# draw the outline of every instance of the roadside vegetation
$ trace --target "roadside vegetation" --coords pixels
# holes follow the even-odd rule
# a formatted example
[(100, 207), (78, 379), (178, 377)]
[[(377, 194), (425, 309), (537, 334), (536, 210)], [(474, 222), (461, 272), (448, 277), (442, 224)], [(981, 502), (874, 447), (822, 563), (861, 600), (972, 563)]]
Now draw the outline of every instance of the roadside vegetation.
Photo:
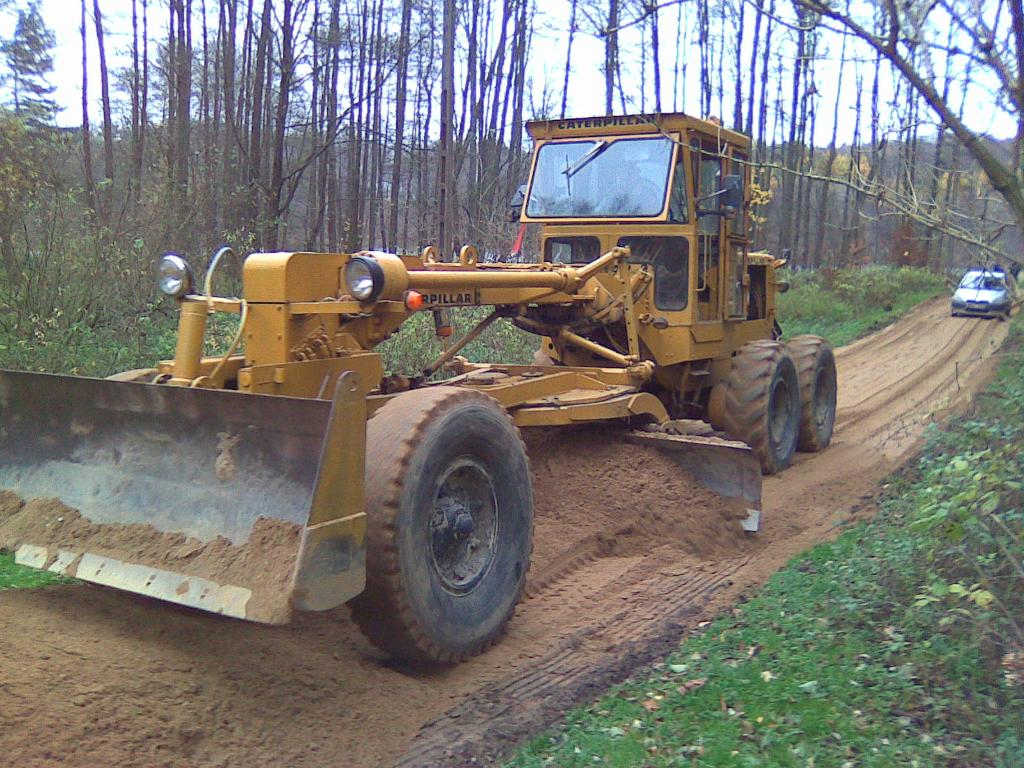
[[(779, 320), (787, 337), (805, 333), (819, 334), (838, 347), (894, 321), (919, 303), (945, 290), (944, 277), (920, 268), (873, 266), (781, 274), (793, 287), (779, 298)], [(118, 371), (151, 366), (155, 361), (173, 357), (177, 318), (172, 301), (154, 299), (154, 303), (128, 327), (80, 324), (63, 325), (59, 316), (31, 319), (32, 333), (6, 337), (0, 332), (0, 367), (104, 377)], [(434, 333), (431, 317), (425, 312), (404, 325), (401, 330), (381, 346), (389, 371), (415, 375), (444, 349)], [(514, 364), (528, 364), (539, 345), (538, 338), (501, 319), (460, 353), (472, 361), (496, 360)], [(228, 347), (238, 318), (228, 315), (213, 315), (208, 331), (207, 354), (213, 354)], [(456, 339), (489, 313), (489, 308), (455, 309), (451, 311)]]
[(942, 275), (920, 268), (873, 265), (864, 267), (781, 273), (781, 277), (791, 282), (791, 289), (778, 297), (779, 320), (786, 338), (801, 334), (823, 335), (836, 348), (894, 322), (923, 301), (948, 291)]
[(1024, 753), (1024, 468), (1024, 321), (1017, 319), (998, 378), (967, 417), (931, 431), (922, 458), (883, 487), (876, 518), (798, 556), (745, 605), (705, 627), (646, 677), (620, 686), (591, 706), (572, 711), (560, 729), (537, 738), (512, 758), (508, 767), (813, 765), (824, 766), (1021, 766)]
[(66, 582), (71, 581), (48, 572), (24, 567), (15, 564), (13, 554), (0, 552), (0, 590), (12, 588), (26, 588), (42, 586), (53, 583)]

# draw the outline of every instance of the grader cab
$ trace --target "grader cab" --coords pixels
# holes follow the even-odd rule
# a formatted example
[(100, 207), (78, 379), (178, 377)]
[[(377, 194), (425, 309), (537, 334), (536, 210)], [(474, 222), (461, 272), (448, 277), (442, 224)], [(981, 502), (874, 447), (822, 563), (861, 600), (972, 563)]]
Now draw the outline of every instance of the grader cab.
[[(778, 341), (775, 305), (777, 259), (750, 251), (746, 235), (749, 139), (711, 123), (676, 114), (535, 122), (527, 126), (535, 144), (530, 180), (518, 203), (520, 221), (540, 225), (540, 261), (505, 264), (465, 246), (453, 260), (431, 247), (417, 255), (284, 253), (252, 254), (243, 265), (244, 298), (213, 297), (208, 288), (222, 253), (213, 259), (201, 292), (186, 261), (170, 254), (160, 261), (161, 289), (181, 305), (175, 359), (107, 381), (0, 371), (0, 489), (0, 546), (13, 550), (19, 563), (235, 617), (270, 623), (286, 622), (294, 610), (321, 610), (348, 602), (361, 629), (382, 649), (407, 658), (451, 663), (482, 651), (500, 637), (526, 584), (534, 516), (529, 464), (519, 430), (595, 422), (609, 425), (610, 436), (670, 450), (683, 470), (748, 510), (747, 527), (759, 526), (761, 474), (784, 470), (796, 449), (821, 450), (829, 443), (835, 412), (836, 379), (831, 349), (815, 336)], [(430, 312), (440, 337), (450, 333), (449, 313), (463, 307), (491, 307), (482, 321), (414, 376), (387, 373), (378, 346), (417, 313)], [(458, 353), (499, 319), (538, 336), (534, 363), (470, 362)], [(202, 357), (207, 319), (217, 312), (238, 314), (238, 332), (226, 355)]]

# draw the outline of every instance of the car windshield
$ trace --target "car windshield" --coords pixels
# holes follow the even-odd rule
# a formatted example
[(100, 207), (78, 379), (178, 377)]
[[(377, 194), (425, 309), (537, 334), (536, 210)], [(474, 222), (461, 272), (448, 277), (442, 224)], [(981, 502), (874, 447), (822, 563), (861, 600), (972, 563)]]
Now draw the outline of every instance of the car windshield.
[(602, 217), (625, 216), (652, 217), (661, 214), (665, 204), (673, 147), (673, 141), (663, 136), (637, 139), (572, 141), (547, 143), (539, 149), (527, 207), (527, 215), (536, 218)]
[(969, 273), (961, 280), (960, 287), (979, 290), (998, 290), (1004, 288), (1005, 285), (1002, 279), (990, 273)]

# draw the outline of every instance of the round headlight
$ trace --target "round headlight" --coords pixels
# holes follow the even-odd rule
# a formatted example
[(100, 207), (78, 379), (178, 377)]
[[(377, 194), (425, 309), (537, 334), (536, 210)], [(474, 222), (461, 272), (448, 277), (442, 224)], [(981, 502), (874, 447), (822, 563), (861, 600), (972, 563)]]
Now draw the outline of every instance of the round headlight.
[(193, 288), (194, 280), (191, 268), (187, 262), (179, 256), (174, 254), (167, 254), (161, 258), (158, 267), (158, 287), (161, 292), (174, 298), (179, 298), (191, 292)]
[(348, 289), (351, 295), (360, 302), (372, 301), (380, 295), (384, 287), (384, 271), (374, 259), (358, 256), (350, 259), (345, 269), (345, 278)]

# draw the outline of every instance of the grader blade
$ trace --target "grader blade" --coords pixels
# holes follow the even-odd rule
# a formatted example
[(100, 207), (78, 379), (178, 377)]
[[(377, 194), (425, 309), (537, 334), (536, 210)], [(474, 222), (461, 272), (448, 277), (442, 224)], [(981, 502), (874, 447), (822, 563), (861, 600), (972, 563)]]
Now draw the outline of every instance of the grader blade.
[(293, 608), (323, 609), (342, 603), (362, 590), (364, 582), (362, 487), (366, 404), (352, 373), (340, 379), (333, 402), (0, 370), (0, 548), (13, 551), (20, 564), (233, 617), (268, 623), (286, 623)]
[(743, 500), (746, 506), (747, 515), (742, 524), (745, 531), (756, 532), (760, 530), (762, 515), (761, 506), (762, 476), (760, 463), (749, 446), (741, 442), (716, 437), (691, 435), (674, 435), (657, 432), (633, 432), (627, 437), (631, 442), (658, 447), (675, 456), (683, 468), (697, 480), (721, 496)]

